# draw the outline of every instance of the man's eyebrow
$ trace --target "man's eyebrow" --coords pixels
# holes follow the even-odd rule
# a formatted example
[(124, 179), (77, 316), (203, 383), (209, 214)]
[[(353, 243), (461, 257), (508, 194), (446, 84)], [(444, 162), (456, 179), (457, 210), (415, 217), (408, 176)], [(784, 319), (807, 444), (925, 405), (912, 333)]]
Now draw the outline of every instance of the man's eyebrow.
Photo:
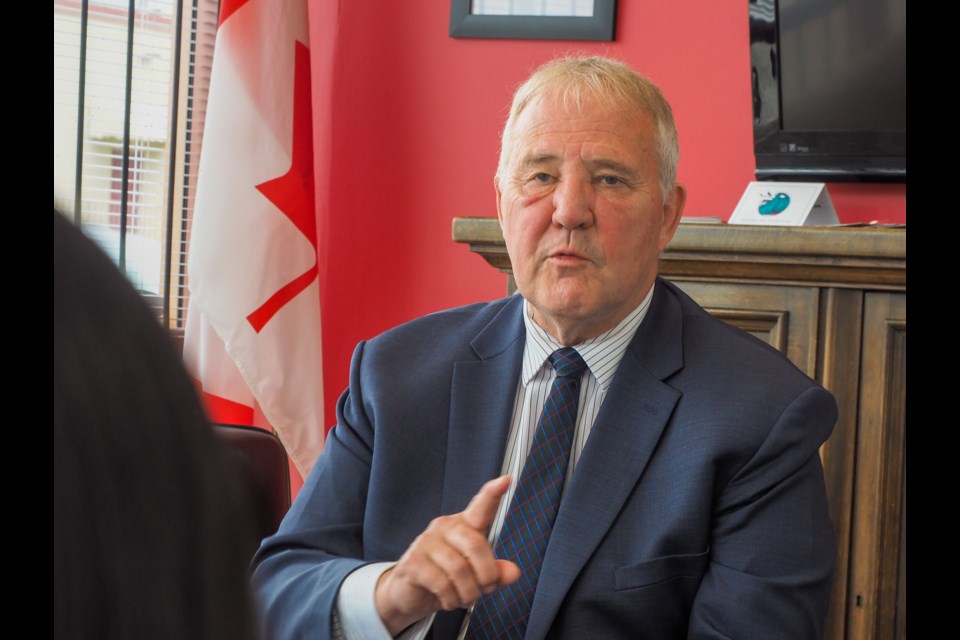
[(639, 176), (638, 170), (629, 165), (619, 161), (607, 158), (595, 158), (584, 162), (591, 171), (604, 170), (609, 170), (622, 175), (633, 177)]
[(560, 161), (560, 157), (556, 154), (542, 153), (538, 153), (536, 154), (530, 154), (521, 158), (517, 165), (519, 168), (526, 169), (542, 166), (545, 164), (554, 164)]

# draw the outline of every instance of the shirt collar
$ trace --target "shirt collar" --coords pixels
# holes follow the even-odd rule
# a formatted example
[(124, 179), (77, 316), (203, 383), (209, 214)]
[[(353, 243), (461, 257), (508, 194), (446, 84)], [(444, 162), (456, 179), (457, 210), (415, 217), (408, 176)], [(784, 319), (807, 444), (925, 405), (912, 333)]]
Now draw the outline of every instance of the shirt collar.
[[(641, 303), (616, 326), (604, 333), (574, 346), (597, 380), (602, 390), (606, 391), (609, 386), (629, 344), (647, 313), (653, 293), (654, 285)], [(527, 385), (546, 362), (551, 353), (563, 346), (532, 320), (529, 302), (525, 298), (523, 318), (526, 330), (526, 338), (521, 375), (522, 384)]]

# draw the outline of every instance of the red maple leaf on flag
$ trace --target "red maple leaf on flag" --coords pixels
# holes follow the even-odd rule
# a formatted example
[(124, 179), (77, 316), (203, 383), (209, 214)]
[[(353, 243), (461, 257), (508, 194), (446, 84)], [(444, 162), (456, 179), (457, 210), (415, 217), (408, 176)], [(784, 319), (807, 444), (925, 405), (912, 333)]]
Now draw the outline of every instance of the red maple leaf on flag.
[[(295, 61), (291, 166), (284, 176), (259, 184), (256, 188), (276, 206), (304, 235), (316, 250), (317, 244), (315, 212), (313, 208), (314, 198), (314, 177), (313, 170), (310, 74), (309, 50), (301, 42), (296, 42)], [(316, 260), (312, 267), (274, 293), (257, 309), (246, 317), (258, 333), (280, 309), (307, 287), (317, 275), (318, 270)]]

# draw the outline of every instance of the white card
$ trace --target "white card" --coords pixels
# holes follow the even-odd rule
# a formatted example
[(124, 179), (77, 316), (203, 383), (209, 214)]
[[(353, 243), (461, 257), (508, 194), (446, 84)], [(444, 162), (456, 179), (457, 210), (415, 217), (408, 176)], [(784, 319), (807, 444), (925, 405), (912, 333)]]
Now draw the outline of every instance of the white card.
[(840, 224), (825, 183), (755, 182), (750, 182), (728, 222), (734, 224), (791, 226), (831, 226)]

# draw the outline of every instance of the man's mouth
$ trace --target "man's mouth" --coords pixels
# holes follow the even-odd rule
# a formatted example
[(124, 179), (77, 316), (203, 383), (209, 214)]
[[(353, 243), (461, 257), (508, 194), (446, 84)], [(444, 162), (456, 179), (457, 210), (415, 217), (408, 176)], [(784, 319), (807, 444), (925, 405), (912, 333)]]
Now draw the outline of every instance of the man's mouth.
[(561, 263), (573, 263), (588, 260), (586, 256), (579, 252), (573, 250), (565, 249), (552, 252), (549, 256), (550, 259)]

